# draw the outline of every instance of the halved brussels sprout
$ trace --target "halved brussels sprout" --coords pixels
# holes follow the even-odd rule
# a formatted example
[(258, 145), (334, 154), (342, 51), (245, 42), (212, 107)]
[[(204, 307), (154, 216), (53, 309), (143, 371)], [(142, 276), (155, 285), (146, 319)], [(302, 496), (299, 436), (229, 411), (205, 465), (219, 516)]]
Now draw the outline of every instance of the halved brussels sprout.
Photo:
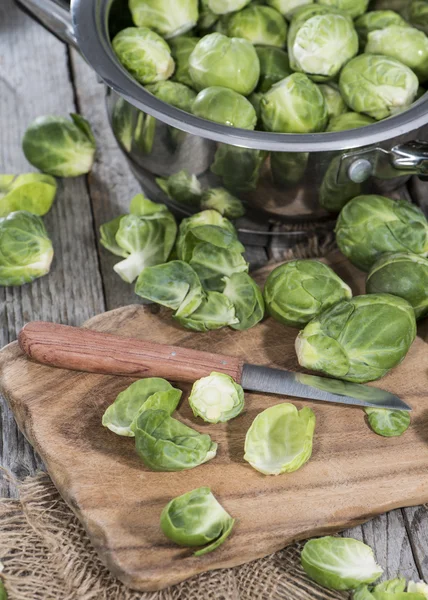
[(115, 400), (106, 410), (102, 418), (102, 425), (120, 436), (134, 437), (134, 433), (131, 426), (136, 417), (145, 410), (152, 409), (161, 409), (166, 411), (170, 416), (174, 412), (178, 404), (182, 394), (181, 390), (173, 388), (170, 383), (164, 379), (158, 378), (147, 378), (135, 382), (118, 395)]
[(129, 0), (129, 8), (131, 12), (134, 23), (139, 27), (146, 27), (153, 30), (157, 33), (166, 38), (177, 36), (191, 30), (197, 23), (199, 14), (198, 7), (198, 0), (164, 0)]
[(234, 381), (232, 377), (223, 373), (213, 372), (208, 376), (200, 379), (194, 383), (189, 398), (189, 403), (195, 416), (200, 417), (205, 421), (211, 423), (227, 422), (240, 414), (244, 408), (244, 392), (241, 386)]
[(54, 253), (51, 240), (49, 238), (41, 218), (26, 211), (11, 212), (7, 217), (0, 218), (0, 286), (16, 286), (31, 282), (36, 279), (45, 275), (49, 272)]
[(146, 86), (146, 89), (155, 96), (161, 100), (175, 107), (187, 112), (191, 112), (194, 101), (196, 97), (196, 92), (192, 89), (185, 85), (174, 81), (160, 81)]
[(327, 125), (328, 117), (327, 109), (323, 94), (316, 85), (305, 75), (301, 73), (294, 73), (276, 84), (267, 92), (261, 102), (261, 113), (263, 124), (268, 131), (287, 133), (310, 133), (324, 131)]
[(353, 199), (344, 207), (339, 216), (336, 226), (336, 240), (340, 250), (354, 265), (367, 272), (384, 252), (408, 252), (424, 256), (428, 255), (428, 223), (422, 211), (417, 207), (404, 200), (394, 200), (378, 195), (363, 195)]
[(382, 575), (383, 570), (376, 562), (372, 549), (364, 543), (354, 539), (327, 536), (322, 538), (309, 540), (304, 546), (301, 556), (302, 567), (309, 577), (324, 587), (335, 590), (346, 590), (355, 589), (361, 584), (374, 582)]
[(217, 148), (214, 161), (211, 167), (211, 171), (222, 179), (223, 185), (228, 189), (237, 194), (254, 191), (257, 187), (262, 166), (267, 156), (267, 152), (261, 150), (245, 148), (224, 144), (220, 144)]
[(189, 70), (194, 86), (199, 92), (205, 88), (216, 86), (229, 88), (245, 96), (249, 95), (256, 87), (260, 73), (260, 63), (254, 46), (246, 40), (239, 38), (230, 38), (220, 33), (212, 33), (202, 38), (198, 43), (189, 58)]
[(186, 36), (179, 36), (169, 40), (169, 45), (171, 49), (172, 56), (175, 62), (175, 70), (172, 79), (187, 86), (191, 87), (193, 86), (193, 82), (190, 76), (189, 69), (189, 60), (190, 56), (200, 39), (201, 38)]
[(367, 126), (375, 123), (375, 119), (366, 115), (354, 112), (348, 112), (332, 118), (331, 119), (326, 130), (327, 132), (344, 131), (354, 129)]
[(230, 277), (235, 273), (248, 272), (249, 265), (243, 256), (240, 249), (226, 248), (219, 247), (213, 244), (207, 242), (197, 244), (192, 254), (189, 264), (196, 272), (205, 290), (222, 292), (225, 286), (224, 277)]
[(309, 157), (309, 153), (301, 153), (272, 152), (270, 156), (270, 164), (272, 176), (274, 183), (279, 186), (290, 186), (298, 184), (302, 179), (306, 171)]
[(49, 116), (39, 117), (30, 124), (25, 133), (22, 144), (24, 153), (28, 161), (34, 166), (45, 173), (60, 177), (73, 177), (88, 173), (91, 169), (94, 161), (96, 145), (92, 131), (88, 121), (78, 114), (70, 114), (71, 121), (63, 117)]
[(212, 188), (205, 191), (202, 196), (201, 205), (201, 210), (215, 210), (228, 219), (237, 219), (245, 214), (245, 209), (242, 201), (231, 194), (224, 188)]
[(220, 546), (230, 534), (233, 528), (235, 521), (223, 508), (216, 499), (208, 487), (201, 487), (174, 499), (163, 509), (160, 522), (161, 528), (166, 537), (181, 546), (197, 547), (206, 546), (193, 554), (196, 556), (201, 556), (214, 550)]
[(174, 314), (174, 319), (178, 321), (182, 326), (193, 331), (202, 332), (219, 329), (226, 326), (232, 326), (239, 322), (236, 317), (234, 305), (224, 294), (214, 291), (209, 291), (206, 295), (197, 309), (190, 316), (182, 316), (178, 314)]
[(403, 360), (416, 336), (416, 324), (414, 312), (410, 304), (401, 298), (387, 294), (375, 294), (355, 297), (351, 300), (340, 302), (324, 312), (307, 324), (296, 340), (296, 351), (299, 363), (303, 367), (324, 373), (332, 377), (358, 383), (363, 383), (381, 378), (390, 370)]
[(266, 475), (278, 475), (284, 473), (290, 473), (299, 469), (310, 459), (312, 452), (313, 436), (316, 422), (315, 415), (311, 409), (306, 407), (299, 411), (292, 403), (282, 403), (269, 408), (258, 414), (246, 434), (244, 460), (250, 463), (253, 468)]
[(416, 96), (419, 84), (417, 76), (403, 63), (393, 58), (380, 55), (363, 54), (353, 59), (345, 65), (340, 75), (339, 84), (341, 93), (345, 101), (352, 110), (359, 113), (365, 113), (378, 120), (388, 117), (402, 111), (412, 104)]
[(409, 27), (409, 24), (396, 12), (392, 10), (376, 10), (365, 13), (355, 20), (355, 27), (359, 36), (360, 41), (360, 45), (363, 49), (367, 41), (368, 35), (370, 32), (383, 29), (392, 25), (396, 25), (404, 27)]
[(262, 293), (255, 281), (246, 273), (235, 273), (228, 277), (224, 278), (225, 287), (223, 293), (233, 304), (235, 308), (235, 312), (238, 322), (230, 326), (237, 330), (245, 330), (254, 326), (263, 319), (265, 312), (265, 305)]
[(305, 20), (299, 14), (293, 22), (290, 30), (288, 48), (291, 68), (295, 71), (303, 71), (315, 81), (326, 81), (334, 78), (346, 63), (356, 55), (359, 47), (358, 36), (352, 23), (346, 15), (333, 13), (315, 15)]
[(276, 267), (268, 276), (264, 290), (264, 295), (268, 311), (273, 318), (286, 325), (294, 327), (300, 327), (306, 324), (320, 313), (338, 302), (352, 298), (352, 292), (349, 286), (329, 267), (320, 261), (300, 259), (288, 262)]
[(353, 18), (359, 17), (366, 12), (369, 4), (369, 0), (317, 0), (318, 3), (322, 5), (332, 7), (343, 11), (347, 14)]
[(260, 77), (257, 88), (258, 91), (265, 93), (271, 89), (274, 84), (289, 76), (292, 72), (290, 68), (288, 56), (286, 52), (279, 48), (273, 47), (262, 47), (256, 47), (256, 51), (259, 58), (260, 66)]
[(57, 189), (57, 185), (55, 180), (52, 176), (39, 173), (29, 173), (20, 175), (0, 175), (0, 217), (6, 216), (12, 212), (23, 210), (36, 215), (42, 216), (49, 211), (54, 201)]
[(257, 122), (257, 117), (256, 112), (251, 102), (242, 95), (231, 89), (224, 87), (214, 86), (203, 89), (197, 96), (194, 102), (192, 110), (193, 114), (199, 117), (229, 126), (245, 129), (253, 130)]
[(266, 3), (274, 8), (289, 19), (293, 16), (294, 11), (299, 8), (306, 5), (312, 4), (315, 0), (266, 0)]
[(113, 40), (112, 45), (115, 52), (119, 60), (125, 68), (137, 81), (145, 85), (168, 79), (174, 72), (175, 64), (171, 55), (171, 51), (165, 40), (156, 33), (145, 27), (129, 27), (119, 32)]
[(160, 177), (156, 178), (156, 182), (166, 195), (171, 199), (181, 204), (185, 204), (195, 206), (199, 206), (202, 194), (202, 188), (200, 183), (195, 175), (190, 175), (185, 169), (168, 177)]
[(426, 81), (428, 77), (428, 38), (425, 33), (414, 28), (403, 26), (394, 25), (379, 30), (373, 31), (368, 34), (368, 40), (365, 48), (365, 52), (371, 54), (380, 54), (392, 57), (398, 60), (409, 67), (418, 77), (421, 82)]
[(408, 15), (407, 15), (410, 22), (413, 25), (424, 31), (428, 34), (428, 4), (427, 0), (409, 0), (407, 11)]
[(318, 86), (323, 94), (326, 104), (327, 108), (328, 116), (330, 120), (335, 117), (342, 115), (348, 112), (349, 110), (341, 95), (339, 90), (335, 86), (331, 84), (320, 84)]
[(171, 417), (167, 411), (148, 409), (138, 415), (133, 425), (136, 449), (146, 466), (155, 471), (179, 471), (194, 468), (214, 458), (217, 451), (217, 444), (212, 441), (209, 435), (200, 433)]
[[(368, 417), (368, 421), (371, 428), (375, 433), (385, 437), (393, 437), (402, 435), (408, 428), (410, 424), (410, 414), (408, 411), (400, 410), (392, 410), (373, 408), (365, 408), (365, 411)], [(403, 590), (395, 590), (398, 591), (404, 591), (404, 587)], [(380, 590), (383, 591), (391, 591), (389, 590)]]
[(208, 7), (214, 14), (221, 15), (241, 10), (252, 1), (250, 0), (207, 0)]
[(227, 26), (227, 33), (229, 37), (234, 37), (246, 39), (255, 45), (262, 45), (283, 48), (286, 43), (288, 26), (283, 16), (276, 10), (268, 6), (258, 5), (251, 5), (241, 11), (235, 13), (228, 19)]
[(118, 98), (113, 110), (112, 119), (112, 128), (115, 136), (127, 152), (131, 152), (135, 130), (137, 123), (137, 117), (138, 111), (129, 103), (124, 100), (124, 98)]

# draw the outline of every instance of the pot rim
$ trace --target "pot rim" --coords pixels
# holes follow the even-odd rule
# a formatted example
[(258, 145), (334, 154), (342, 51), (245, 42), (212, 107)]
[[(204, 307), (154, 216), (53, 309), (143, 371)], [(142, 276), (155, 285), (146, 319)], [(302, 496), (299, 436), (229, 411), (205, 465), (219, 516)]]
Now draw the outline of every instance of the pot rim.
[(192, 115), (163, 102), (151, 94), (128, 73), (118, 60), (111, 45), (108, 27), (109, 13), (114, 0), (72, 0), (71, 7), (74, 34), (80, 51), (104, 83), (136, 108), (153, 116), (170, 125), (193, 135), (232, 145), (268, 151), (291, 152), (318, 152), (337, 151), (374, 145), (418, 130), (428, 124), (428, 97), (422, 97), (407, 110), (396, 115), (362, 128), (347, 131), (310, 134), (287, 134), (245, 130), (218, 124)]

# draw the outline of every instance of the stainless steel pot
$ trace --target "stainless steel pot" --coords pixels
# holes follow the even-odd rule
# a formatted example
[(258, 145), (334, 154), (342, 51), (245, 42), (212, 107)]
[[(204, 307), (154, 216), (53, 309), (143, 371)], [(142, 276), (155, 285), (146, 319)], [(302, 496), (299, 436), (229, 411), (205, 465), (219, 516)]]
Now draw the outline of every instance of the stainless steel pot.
[[(70, 10), (67, 2), (60, 0), (16, 0), (18, 4), (59, 37), (79, 50), (107, 87), (107, 108), (110, 122), (117, 138), (143, 188), (151, 198), (172, 204), (156, 183), (156, 177), (170, 175), (184, 169), (197, 176), (205, 187), (223, 185), (246, 202), (248, 215), (258, 222), (271, 221), (299, 222), (326, 218), (337, 210), (338, 201), (368, 191), (388, 193), (414, 174), (428, 179), (428, 140), (428, 129), (422, 130), (428, 123), (428, 93), (403, 113), (361, 129), (335, 133), (305, 134), (279, 134), (235, 129), (198, 118), (164, 103), (150, 94), (121, 66), (112, 49), (110, 39), (120, 29), (131, 23), (126, 0), (72, 0)], [(186, 207), (174, 205), (175, 209), (185, 213), (191, 211)]]

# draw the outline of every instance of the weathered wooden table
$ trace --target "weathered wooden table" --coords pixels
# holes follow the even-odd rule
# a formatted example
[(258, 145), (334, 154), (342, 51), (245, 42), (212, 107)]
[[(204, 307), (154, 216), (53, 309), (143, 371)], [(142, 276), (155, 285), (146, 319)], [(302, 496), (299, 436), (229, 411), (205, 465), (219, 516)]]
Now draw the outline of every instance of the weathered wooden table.
[[(98, 245), (98, 230), (100, 225), (126, 210), (132, 197), (139, 189), (110, 131), (104, 106), (104, 88), (97, 83), (95, 75), (80, 57), (18, 10), (11, 0), (0, 0), (0, 173), (17, 173), (31, 170), (21, 150), (21, 140), (26, 127), (36, 116), (47, 114), (65, 115), (70, 112), (81, 112), (92, 124), (98, 145), (97, 161), (90, 177), (59, 181), (58, 199), (44, 221), (55, 245), (55, 258), (50, 275), (22, 288), (0, 288), (0, 346), (15, 340), (19, 330), (27, 321), (39, 319), (77, 325), (98, 313), (138, 301), (131, 286), (122, 282), (111, 269), (116, 259)], [(424, 506), (391, 512), (346, 533), (370, 544), (389, 578), (399, 573), (408, 578), (428, 578), (428, 510)], [(3, 401), (0, 406), (0, 465), (19, 479), (33, 474), (44, 466), (18, 430), (13, 417)], [(248, 246), (247, 257), (254, 268), (284, 255), (284, 244), (275, 236), (266, 236), (259, 246)], [(13, 490), (0, 471), (0, 496), (13, 496)], [(412, 193), (423, 195), (424, 184), (413, 183)]]

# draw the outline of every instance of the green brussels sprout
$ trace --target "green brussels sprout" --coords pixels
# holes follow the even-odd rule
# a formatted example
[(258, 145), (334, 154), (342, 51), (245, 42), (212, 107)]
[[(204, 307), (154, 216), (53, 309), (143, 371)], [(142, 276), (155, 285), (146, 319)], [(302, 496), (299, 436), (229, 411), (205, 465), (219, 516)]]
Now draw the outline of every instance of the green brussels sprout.
[(307, 575), (316, 582), (326, 588), (336, 590), (346, 590), (355, 589), (361, 584), (374, 582), (382, 575), (383, 570), (376, 562), (372, 549), (365, 544), (354, 539), (327, 536), (322, 538), (309, 540), (305, 545), (301, 554), (301, 560), (302, 566)]
[(221, 214), (224, 217), (228, 219), (237, 219), (241, 217), (245, 214), (245, 209), (243, 203), (224, 188), (212, 188), (205, 190), (202, 196), (201, 205), (201, 210), (215, 210)]
[(113, 48), (120, 62), (131, 75), (139, 82), (145, 85), (168, 79), (174, 72), (175, 64), (171, 55), (171, 51), (167, 43), (156, 33), (145, 27), (130, 27), (123, 30), (116, 35), (112, 42)]
[(158, 34), (166, 38), (174, 37), (184, 33), (190, 30), (196, 25), (199, 16), (198, 5), (198, 0), (176, 0), (172, 2), (169, 0), (129, 0), (129, 7), (135, 25), (153, 30)]
[[(373, 587), (373, 592), (378, 592), (397, 593), (404, 592), (406, 588), (406, 579), (401, 577), (390, 580), (384, 581), (379, 584)], [(406, 411), (384, 411), (387, 412), (408, 412)], [(384, 410), (382, 409), (372, 409), (375, 410)]]
[(175, 62), (175, 70), (172, 78), (173, 80), (190, 87), (193, 87), (193, 82), (190, 76), (189, 69), (189, 60), (190, 56), (200, 39), (196, 37), (179, 36), (169, 40), (169, 44), (173, 58)]
[(356, 55), (359, 47), (358, 36), (352, 23), (346, 15), (339, 14), (331, 13), (314, 15), (305, 20), (298, 14), (290, 29), (288, 49), (291, 68), (295, 71), (300, 71), (305, 73), (315, 81), (326, 81), (334, 78), (346, 63)]
[(219, 15), (228, 14), (232, 12), (240, 11), (242, 9), (252, 1), (250, 0), (208, 0), (208, 7), (214, 14)]
[(161, 409), (167, 411), (171, 416), (178, 404), (182, 394), (181, 390), (175, 389), (165, 379), (157, 378), (147, 378), (135, 382), (118, 395), (115, 400), (106, 410), (102, 418), (102, 425), (117, 434), (123, 436), (134, 437), (134, 433), (131, 426), (136, 417), (145, 410), (152, 409)]
[(255, 45), (263, 45), (282, 48), (286, 43), (288, 26), (283, 16), (276, 10), (268, 6), (251, 5), (240, 12), (235, 13), (228, 19), (227, 28), (227, 33), (229, 37), (243, 38)]
[(368, 586), (364, 585), (357, 588), (352, 596), (353, 600), (426, 600), (426, 597), (423, 595), (418, 593), (400, 592), (387, 592), (370, 590)]
[(57, 189), (57, 185), (55, 180), (52, 176), (39, 173), (29, 173), (20, 175), (0, 175), (0, 217), (6, 216), (12, 212), (23, 210), (36, 215), (42, 216), (49, 211), (54, 201)]
[(254, 92), (247, 97), (249, 101), (252, 105), (255, 111), (257, 120), (256, 127), (257, 130), (257, 123), (260, 121), (261, 117), (261, 101), (264, 95), (262, 92)]
[(136, 450), (146, 466), (155, 471), (180, 471), (196, 467), (214, 458), (217, 451), (217, 444), (212, 441), (209, 435), (200, 433), (171, 417), (167, 411), (148, 409), (138, 415), (133, 424), (135, 439)]
[(387, 294), (372, 294), (343, 301), (326, 310), (306, 325), (296, 340), (296, 348), (299, 364), (303, 367), (324, 373), (335, 378), (358, 383), (363, 383), (381, 378), (390, 370), (403, 360), (416, 336), (416, 324), (414, 312), (410, 304), (401, 298)]
[(284, 473), (290, 473), (299, 469), (310, 459), (312, 453), (313, 437), (316, 422), (315, 415), (311, 409), (306, 407), (299, 411), (293, 404), (283, 403), (271, 407), (258, 414), (246, 434), (244, 460), (250, 463), (253, 468), (266, 475), (278, 475)]
[(353, 18), (357, 18), (366, 12), (369, 4), (369, 0), (317, 0), (318, 3), (322, 5), (335, 8), (344, 12)]
[(232, 531), (235, 521), (223, 508), (216, 499), (208, 487), (201, 487), (174, 499), (163, 509), (160, 522), (161, 528), (166, 537), (181, 546), (197, 547), (206, 546), (200, 550), (195, 552), (194, 556), (201, 556), (217, 549), (226, 539)]
[(355, 20), (355, 27), (360, 39), (360, 46), (364, 48), (367, 42), (368, 34), (373, 31), (381, 30), (392, 25), (397, 25), (403, 27), (409, 27), (409, 24), (396, 12), (392, 10), (376, 10), (365, 13)]
[(238, 416), (244, 410), (244, 392), (242, 387), (238, 384), (228, 375), (216, 372), (212, 372), (209, 376), (200, 379), (195, 382), (192, 388), (189, 398), (189, 403), (195, 417), (200, 417), (206, 422), (213, 423), (226, 422)]
[[(410, 424), (410, 414), (408, 411), (400, 410), (392, 410), (373, 408), (365, 408), (369, 424), (372, 430), (379, 435), (386, 437), (393, 437), (402, 435), (408, 428)], [(404, 591), (404, 587), (402, 590), (379, 590), (382, 591)]]
[(417, 207), (403, 200), (396, 201), (382, 196), (374, 195), (363, 195), (353, 199), (344, 207), (339, 216), (336, 226), (336, 240), (340, 250), (354, 265), (364, 271), (369, 271), (380, 255), (386, 252), (408, 252), (424, 256), (428, 255), (428, 223), (422, 211)]
[(230, 277), (235, 273), (248, 272), (249, 266), (242, 254), (241, 248), (223, 248), (207, 242), (205, 243), (198, 243), (193, 250), (192, 257), (189, 262), (190, 266), (195, 270), (205, 290), (222, 292), (225, 286), (224, 277)]
[(112, 119), (112, 128), (116, 138), (127, 152), (131, 152), (137, 120), (137, 113), (136, 109), (122, 98), (118, 98), (113, 110)]
[(165, 178), (161, 177), (156, 178), (156, 182), (166, 195), (171, 199), (181, 204), (196, 206), (200, 204), (202, 193), (202, 188), (200, 183), (195, 175), (191, 175), (185, 170), (183, 170)]
[(25, 132), (22, 144), (25, 156), (32, 165), (45, 173), (60, 177), (73, 177), (88, 173), (91, 169), (94, 161), (96, 146), (95, 140), (89, 123), (82, 116), (70, 113), (71, 121), (63, 117), (49, 116), (39, 117), (32, 122)]
[(157, 122), (156, 118), (151, 115), (140, 112), (137, 118), (137, 122), (134, 135), (135, 146), (144, 154), (151, 154), (153, 147), (155, 138)]
[(45, 275), (49, 272), (53, 256), (53, 250), (52, 243), (48, 236), (42, 220), (39, 216), (30, 213), (26, 211), (16, 211), (0, 219), (0, 286), (18, 286), (32, 281)]
[(191, 112), (193, 103), (196, 97), (196, 92), (192, 89), (185, 85), (174, 81), (162, 81), (146, 86), (147, 90), (159, 99), (175, 107), (187, 112)]
[(323, 94), (316, 85), (305, 75), (301, 73), (295, 73), (275, 84), (267, 93), (261, 101), (262, 120), (265, 127), (268, 131), (284, 133), (311, 133), (324, 131), (327, 125), (328, 117), (327, 109)]
[(260, 66), (258, 57), (253, 45), (245, 39), (239, 38), (229, 38), (220, 33), (213, 33), (203, 37), (198, 43), (189, 58), (189, 70), (194, 86), (199, 92), (205, 88), (216, 86), (229, 88), (245, 96), (249, 95), (256, 87), (260, 73)]
[(378, 261), (374, 264), (367, 277), (366, 288), (367, 293), (387, 293), (401, 297), (408, 301), (412, 306), (415, 312), (416, 319), (422, 318), (428, 315), (428, 260), (420, 256), (408, 253), (397, 252), (395, 253), (387, 253), (381, 256)]
[(272, 152), (270, 156), (270, 164), (272, 176), (274, 183), (279, 186), (290, 186), (298, 184), (302, 179), (306, 171), (309, 157), (309, 153), (290, 153)]
[(211, 171), (222, 179), (223, 185), (228, 189), (235, 193), (239, 194), (254, 191), (257, 187), (262, 166), (267, 156), (267, 152), (260, 150), (238, 147), (225, 144), (220, 144), (217, 148), (213, 164), (211, 166)]
[(349, 110), (341, 95), (339, 90), (335, 86), (331, 84), (317, 84), (322, 93), (327, 107), (327, 111), (329, 119), (340, 116), (349, 111)]
[[(342, 156), (336, 156), (331, 162), (326, 171), (321, 184), (319, 194), (319, 203), (323, 208), (332, 213), (339, 213), (350, 200), (361, 194), (362, 190), (362, 184), (353, 182), (349, 180), (344, 183), (338, 183), (338, 175), (342, 160)], [(348, 113), (353, 115), (357, 113)], [(370, 119), (370, 117), (365, 118)]]
[(295, 10), (307, 5), (313, 4), (314, 0), (266, 0), (266, 3), (274, 8), (282, 14), (289, 19), (292, 17)]
[(209, 7), (209, 0), (200, 0), (199, 15), (197, 26), (198, 30), (209, 30), (215, 25), (219, 18), (219, 15), (215, 14)]
[(403, 110), (410, 106), (416, 95), (419, 84), (417, 76), (406, 66), (394, 58), (378, 55), (363, 54), (351, 60), (343, 69), (340, 75), (339, 84), (341, 93), (345, 101), (352, 110), (359, 113), (364, 113), (378, 120), (383, 119)]
[(407, 10), (408, 14), (408, 19), (412, 25), (424, 31), (428, 34), (428, 4), (427, 0), (410, 0)]
[(147, 300), (151, 301), (176, 311), (176, 316), (188, 317), (200, 306), (204, 297), (204, 293), (198, 276), (191, 266), (182, 261), (170, 261), (170, 262), (152, 267), (145, 268), (138, 277), (135, 288), (136, 294)]
[(257, 87), (257, 91), (265, 93), (271, 89), (274, 84), (289, 76), (292, 72), (290, 68), (289, 61), (287, 53), (279, 48), (273, 47), (264, 47), (263, 46), (255, 48), (259, 58), (260, 66), (260, 79)]
[(193, 331), (202, 332), (219, 329), (226, 326), (232, 326), (238, 323), (234, 306), (230, 300), (223, 294), (216, 291), (209, 291), (206, 295), (197, 309), (189, 316), (174, 315), (174, 319), (184, 327)]
[(367, 126), (375, 123), (375, 119), (366, 115), (354, 112), (348, 112), (331, 118), (327, 127), (326, 131), (331, 132), (343, 131)]
[(197, 96), (193, 106), (193, 114), (199, 117), (229, 126), (245, 129), (254, 130), (257, 120), (256, 112), (250, 101), (240, 94), (231, 89), (224, 87), (214, 86), (203, 89)]
[[(168, 259), (175, 241), (177, 230), (175, 218), (164, 206), (159, 212), (152, 214), (130, 214), (119, 217), (101, 226), (100, 231), (101, 235), (100, 242), (103, 246), (114, 254), (126, 258), (114, 266), (114, 269), (124, 281), (131, 283), (135, 280), (145, 267), (163, 263)], [(160, 206), (142, 197), (140, 203), (152, 205), (156, 207)], [(136, 204), (135, 198), (133, 202), (135, 208)]]
[(408, 593), (417, 593), (421, 594), (427, 598), (428, 598), (428, 584), (422, 581), (418, 582), (409, 581), (408, 586), (408, 590), (407, 588)]
[(394, 25), (379, 30), (373, 31), (368, 34), (368, 41), (364, 52), (371, 54), (380, 54), (392, 57), (407, 65), (418, 76), (419, 80), (424, 81), (428, 79), (428, 38), (425, 33), (416, 29), (405, 26), (400, 26)]
[(352, 292), (349, 286), (329, 267), (320, 261), (300, 259), (288, 262), (278, 266), (268, 276), (264, 290), (264, 295), (268, 312), (275, 320), (292, 327), (300, 327), (306, 324), (315, 317), (338, 302), (352, 298)]
[(222, 293), (233, 303), (235, 310), (235, 314), (238, 322), (230, 326), (236, 330), (246, 330), (256, 325), (264, 318), (265, 310), (265, 305), (262, 293), (255, 281), (246, 273), (235, 273), (228, 277), (224, 278), (225, 287)]

